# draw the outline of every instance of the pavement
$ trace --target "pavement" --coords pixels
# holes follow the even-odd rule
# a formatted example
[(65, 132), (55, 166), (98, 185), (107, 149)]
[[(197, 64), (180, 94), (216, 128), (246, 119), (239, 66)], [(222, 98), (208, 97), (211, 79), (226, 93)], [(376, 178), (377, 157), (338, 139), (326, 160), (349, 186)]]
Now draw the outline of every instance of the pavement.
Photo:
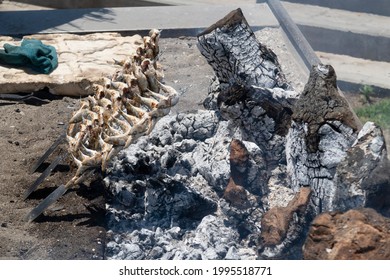
[(336, 70), (339, 80), (349, 83), (352, 88), (365, 84), (377, 87), (379, 91), (390, 94), (390, 59), (388, 49), (390, 45), (390, 17), (366, 13), (362, 13), (294, 3), (282, 2), (284, 6), (294, 21), (300, 28), (307, 39), (323, 63), (332, 64)]
[(17, 2), (15, 1), (10, 1), (2, 0), (4, 1), (0, 1), (0, 11), (6, 11), (25, 10), (42, 10), (51, 9), (43, 6), (29, 4)]
[[(311, 5), (281, 2), (295, 23), (299, 26), (309, 42), (323, 63), (332, 64), (336, 70), (338, 79), (356, 87), (366, 84), (376, 87), (385, 92), (390, 91), (390, 54), (386, 54), (390, 41), (390, 17), (366, 13), (354, 12)], [(92, 31), (121, 31), (131, 28), (135, 30), (146, 30), (156, 26), (167, 30), (179, 27), (183, 30), (192, 30), (197, 26), (199, 30), (213, 23), (229, 11), (238, 7), (242, 7), (245, 15), (252, 26), (265, 27), (277, 27), (278, 23), (266, 4), (255, 5), (256, 0), (195, 0), (191, 1), (177, 0), (153, 0), (154, 4), (158, 3), (171, 6), (132, 8), (137, 10), (146, 9), (152, 14), (159, 14), (159, 17), (149, 17), (145, 19), (143, 13), (133, 12), (133, 19), (129, 22), (126, 8), (116, 9), (107, 9), (106, 17), (97, 20), (102, 15), (90, 14), (67, 18), (59, 25), (57, 15), (54, 20), (57, 25), (54, 29), (50, 29), (50, 18), (43, 21), (36, 20), (34, 24), (47, 24), (41, 28), (49, 32), (66, 32), (79, 26), (80, 30)], [(0, 5), (0, 11), (21, 10), (33, 10), (48, 9), (39, 6), (20, 3), (13, 1), (3, 1)]]

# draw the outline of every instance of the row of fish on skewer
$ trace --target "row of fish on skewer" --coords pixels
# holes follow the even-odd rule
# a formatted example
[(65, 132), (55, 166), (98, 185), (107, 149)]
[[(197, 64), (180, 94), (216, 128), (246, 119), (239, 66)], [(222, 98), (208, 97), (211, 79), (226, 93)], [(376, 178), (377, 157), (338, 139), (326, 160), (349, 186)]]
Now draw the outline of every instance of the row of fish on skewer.
[(140, 137), (150, 133), (159, 119), (169, 113), (171, 108), (178, 103), (178, 92), (173, 88), (162, 83), (163, 75), (161, 66), (158, 62), (159, 52), (159, 44), (160, 30), (152, 29), (147, 36), (143, 37), (143, 44), (136, 49), (128, 58), (122, 61), (114, 61), (122, 67), (110, 77), (103, 77), (99, 83), (93, 85), (94, 94), (89, 96), (80, 102), (80, 106), (70, 119), (66, 134), (60, 137), (41, 158), (32, 169), (36, 169), (55, 149), (62, 141), (66, 141), (67, 152), (61, 155), (55, 160), (49, 166), (27, 191), (24, 198), (27, 198), (64, 157), (70, 156), (75, 166), (75, 174), (67, 183), (60, 186), (27, 215), (26, 220), (31, 221), (38, 217), (41, 213), (62, 196), (66, 191), (90, 178), (97, 172), (104, 172), (115, 157), (121, 150), (125, 149)]

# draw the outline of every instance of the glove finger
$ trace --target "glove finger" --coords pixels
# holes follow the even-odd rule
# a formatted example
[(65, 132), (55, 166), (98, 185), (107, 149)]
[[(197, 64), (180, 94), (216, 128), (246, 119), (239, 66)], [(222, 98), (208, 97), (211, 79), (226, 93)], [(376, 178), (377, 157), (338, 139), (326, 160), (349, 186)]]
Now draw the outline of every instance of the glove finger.
[(3, 45), (3, 47), (6, 53), (11, 53), (15, 52), (19, 49), (21, 48), (18, 46), (16, 46), (6, 43)]

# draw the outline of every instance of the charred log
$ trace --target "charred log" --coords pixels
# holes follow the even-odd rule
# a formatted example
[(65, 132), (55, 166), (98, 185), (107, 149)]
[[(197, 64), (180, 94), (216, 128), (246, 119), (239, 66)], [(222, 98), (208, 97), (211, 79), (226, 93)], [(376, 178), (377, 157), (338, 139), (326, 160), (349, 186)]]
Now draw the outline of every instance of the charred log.
[(213, 68), (220, 83), (221, 90), (234, 84), (259, 86), (269, 88), (280, 87), (285, 89), (290, 88), (281, 70), (277, 57), (274, 52), (258, 41), (243, 15), (241, 9), (237, 9), (228, 14), (228, 15), (198, 35), (199, 49)]

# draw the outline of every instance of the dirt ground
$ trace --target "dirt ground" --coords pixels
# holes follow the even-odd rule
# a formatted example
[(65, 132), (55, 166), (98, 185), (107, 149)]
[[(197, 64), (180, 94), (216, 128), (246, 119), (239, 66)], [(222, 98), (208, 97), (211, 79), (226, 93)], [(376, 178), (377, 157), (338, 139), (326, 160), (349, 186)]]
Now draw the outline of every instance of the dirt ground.
[[(72, 112), (79, 107), (79, 100), (66, 97), (59, 98), (48, 94), (47, 104), (34, 105), (17, 103), (0, 100), (0, 259), (104, 259), (105, 237), (106, 232), (105, 223), (105, 202), (109, 197), (98, 177), (90, 186), (83, 185), (79, 188), (70, 190), (55, 204), (33, 222), (28, 224), (24, 220), (25, 216), (59, 185), (67, 182), (73, 174), (66, 162), (60, 164), (52, 173), (28, 199), (23, 200), (24, 193), (50, 163), (62, 150), (57, 150), (35, 173), (30, 174), (29, 170), (34, 163), (66, 129), (66, 125)], [(201, 102), (205, 97), (212, 73), (211, 69), (197, 50), (195, 38), (184, 38), (178, 39), (170, 39), (162, 40), (160, 62), (164, 66), (166, 83), (175, 87), (180, 93), (182, 97), (174, 112), (200, 108)], [(43, 92), (37, 96), (42, 96)]]
[[(26, 223), (23, 218), (59, 184), (64, 183), (70, 176), (69, 167), (64, 164), (58, 166), (53, 174), (46, 179), (37, 191), (30, 196), (27, 200), (23, 200), (24, 192), (36, 179), (48, 164), (44, 163), (36, 173), (30, 174), (29, 169), (33, 164), (64, 130), (69, 115), (77, 105), (78, 101), (65, 97), (40, 106), (36, 106), (25, 104), (1, 103), (0, 149), (1, 153), (0, 170), (0, 212), (0, 258), (7, 259), (100, 259), (104, 258), (104, 199), (103, 190), (98, 183), (94, 190), (84, 186), (77, 190), (72, 190), (62, 197), (53, 209), (48, 211), (34, 222)], [(53, 159), (54, 155), (49, 160)]]
[[(61, 99), (52, 100), (48, 103), (38, 106), (8, 102), (2, 102), (0, 106), (0, 118), (1, 122), (0, 133), (0, 148), (1, 154), (0, 171), (0, 258), (7, 259), (102, 259), (104, 255), (103, 249), (105, 232), (104, 225), (104, 199), (103, 188), (97, 183), (93, 191), (84, 186), (77, 190), (72, 190), (62, 197), (54, 210), (49, 211), (32, 223), (26, 223), (23, 218), (57, 186), (67, 181), (71, 174), (66, 164), (61, 164), (57, 168), (26, 201), (22, 199), (25, 191), (48, 165), (46, 161), (37, 172), (30, 174), (29, 169), (34, 163), (64, 130), (70, 114), (78, 103), (78, 100), (65, 97)], [(48, 159), (49, 163), (55, 154)], [(62, 151), (58, 149), (57, 154)]]

